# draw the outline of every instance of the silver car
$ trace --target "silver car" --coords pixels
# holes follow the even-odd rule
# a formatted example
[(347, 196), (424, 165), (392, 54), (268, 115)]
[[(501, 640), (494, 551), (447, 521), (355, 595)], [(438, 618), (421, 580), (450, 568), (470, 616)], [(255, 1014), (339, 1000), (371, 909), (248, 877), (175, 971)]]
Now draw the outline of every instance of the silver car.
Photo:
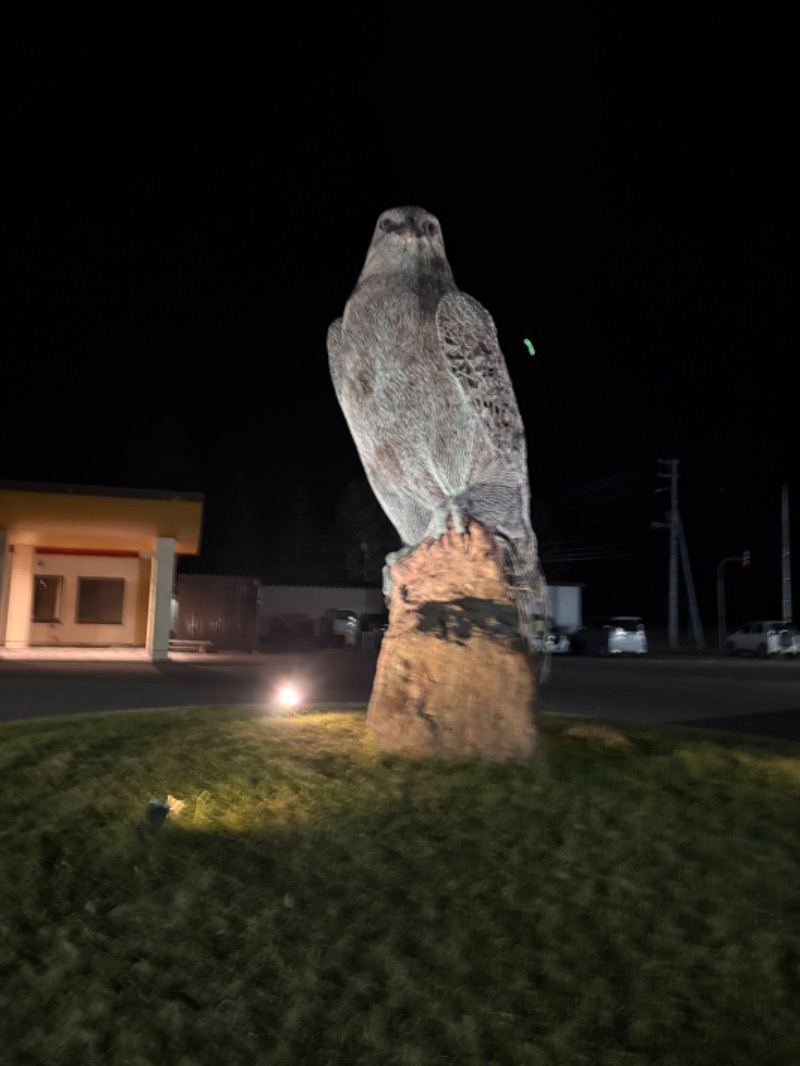
[(800, 634), (794, 626), (777, 620), (760, 620), (746, 623), (727, 637), (722, 648), (726, 655), (748, 654), (762, 658), (784, 656), (793, 658), (800, 654)]

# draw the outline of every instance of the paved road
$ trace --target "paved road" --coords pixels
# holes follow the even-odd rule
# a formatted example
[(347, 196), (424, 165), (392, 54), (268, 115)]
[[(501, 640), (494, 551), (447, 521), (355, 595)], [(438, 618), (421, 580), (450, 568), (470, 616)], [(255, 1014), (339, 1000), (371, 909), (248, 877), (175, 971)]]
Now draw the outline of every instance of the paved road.
[(46, 716), (119, 710), (217, 704), (267, 705), (281, 682), (293, 681), (302, 689), (308, 702), (364, 702), (369, 698), (376, 661), (374, 656), (333, 651), (294, 655), (202, 656), (191, 662), (146, 663), (116, 662), (43, 662), (0, 660), (0, 721)]
[[(193, 662), (143, 663), (46, 663), (0, 660), (0, 720), (125, 709), (217, 704), (267, 705), (280, 681), (289, 679), (301, 684), (309, 702), (365, 703), (369, 698), (376, 660), (373, 656), (339, 651), (324, 651), (305, 654), (230, 658), (204, 657)], [(800, 741), (800, 662), (661, 658), (613, 660), (571, 657), (552, 657), (550, 678), (540, 691), (539, 706), (545, 712), (641, 722), (683, 724)]]
[(553, 656), (549, 681), (540, 689), (539, 706), (546, 712), (659, 724), (678, 724), (800, 741), (800, 661), (765, 661), (750, 659), (723, 659), (692, 657), (649, 656), (638, 659), (600, 659), (570, 656), (564, 658)]

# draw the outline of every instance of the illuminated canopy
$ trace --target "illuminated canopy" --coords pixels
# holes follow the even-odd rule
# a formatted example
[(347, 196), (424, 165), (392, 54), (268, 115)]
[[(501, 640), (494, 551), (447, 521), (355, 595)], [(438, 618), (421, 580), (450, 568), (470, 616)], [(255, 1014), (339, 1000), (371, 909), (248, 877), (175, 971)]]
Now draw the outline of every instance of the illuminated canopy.
[(54, 485), (0, 482), (0, 529), (6, 531), (9, 545), (26, 544), (49, 550), (151, 552), (158, 538), (174, 538), (176, 554), (196, 555), (199, 551), (202, 519), (203, 495), (74, 485)]

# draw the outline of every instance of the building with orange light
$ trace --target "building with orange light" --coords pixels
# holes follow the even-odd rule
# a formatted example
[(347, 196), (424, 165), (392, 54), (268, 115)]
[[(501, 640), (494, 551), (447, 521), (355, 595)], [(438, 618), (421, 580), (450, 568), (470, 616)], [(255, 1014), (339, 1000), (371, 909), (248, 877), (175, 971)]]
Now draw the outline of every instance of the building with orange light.
[(203, 511), (203, 495), (101, 487), (0, 482), (0, 646), (10, 649), (82, 646), (143, 648), (153, 662), (168, 658), (176, 567), (180, 556), (199, 554)]

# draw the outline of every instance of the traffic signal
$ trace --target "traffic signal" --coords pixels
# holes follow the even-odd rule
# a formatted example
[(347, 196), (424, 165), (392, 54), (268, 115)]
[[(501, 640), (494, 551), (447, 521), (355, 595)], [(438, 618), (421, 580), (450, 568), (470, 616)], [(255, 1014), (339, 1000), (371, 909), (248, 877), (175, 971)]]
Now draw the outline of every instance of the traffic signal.
[(751, 554), (749, 550), (743, 551), (742, 560), (742, 569), (748, 569), (750, 565), (751, 559)]

